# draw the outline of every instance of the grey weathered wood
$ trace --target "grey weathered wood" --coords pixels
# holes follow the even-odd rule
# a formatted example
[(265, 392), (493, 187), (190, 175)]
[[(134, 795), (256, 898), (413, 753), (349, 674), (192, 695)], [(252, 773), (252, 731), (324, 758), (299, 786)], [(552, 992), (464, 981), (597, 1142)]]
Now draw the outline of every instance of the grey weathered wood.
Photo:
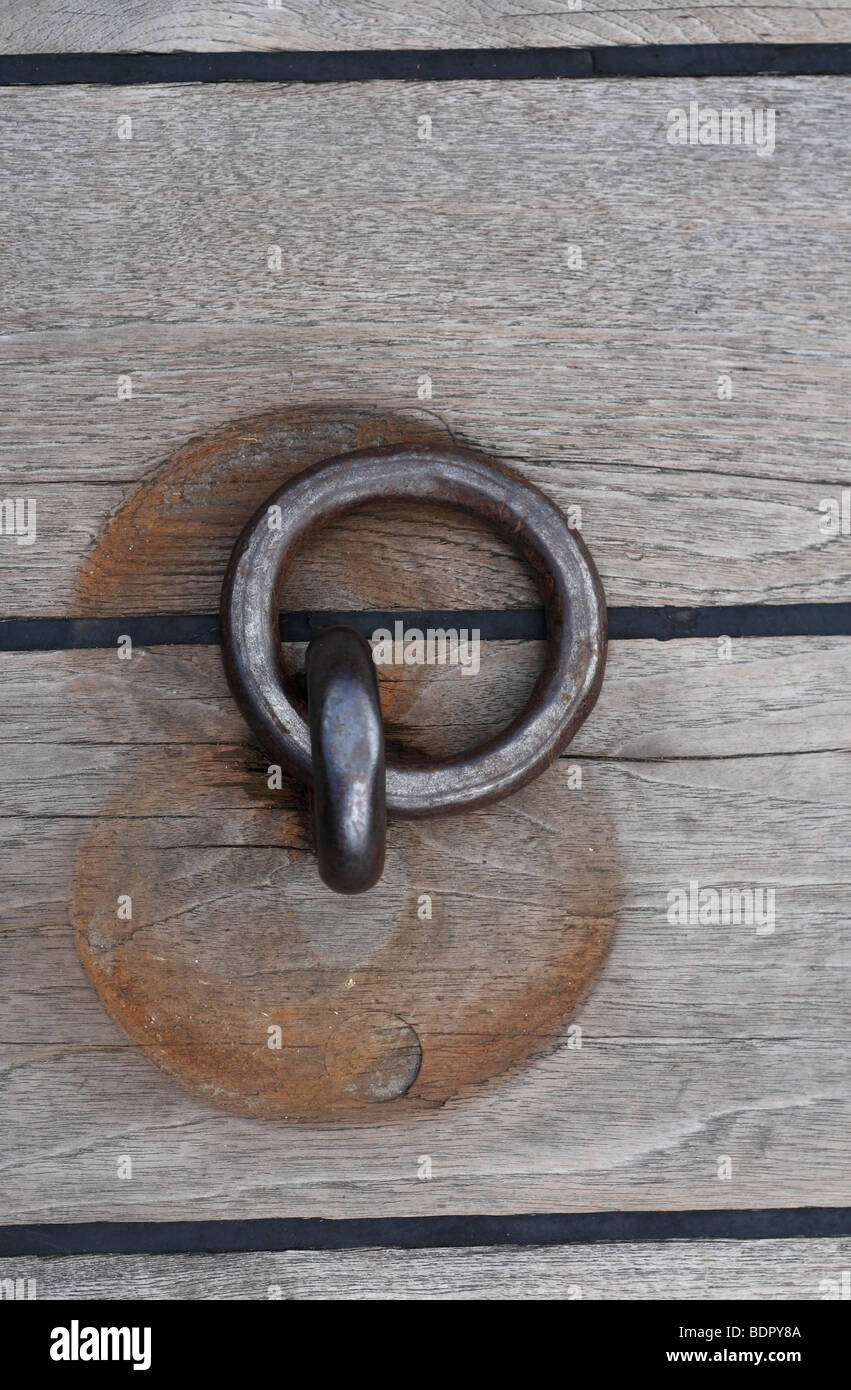
[[(577, 501), (612, 602), (682, 603), (848, 597), (848, 540), (819, 533), (819, 502), (847, 484), (847, 91), (839, 81), (739, 82), (83, 90), (2, 93), (6, 304), (2, 495), (38, 498), (41, 531), (31, 549), (0, 536), (5, 613), (122, 611), (128, 570), (85, 584), (86, 560), (108, 514), (167, 453), (232, 417), (284, 405), (374, 403), (377, 413), (418, 415), (514, 462), (563, 502)], [(582, 1050), (552, 1026), (546, 1056), (400, 1123), (288, 1127), (229, 1117), (157, 1072), (104, 1013), (76, 957), (68, 914), (95, 923), (126, 878), (167, 947), (229, 941), (235, 980), (261, 937), (273, 952), (279, 894), (303, 915), (310, 947), (354, 971), (381, 940), (387, 899), (344, 917), (319, 900), (305, 836), (264, 790), (265, 761), (244, 740), (211, 651), (149, 652), (120, 668), (112, 652), (3, 658), (14, 735), (2, 768), (1, 1212), (4, 1220), (821, 1204), (848, 1202), (846, 912), (849, 861), (846, 642), (737, 644), (727, 666), (710, 643), (618, 653), (599, 718), (548, 778), (464, 825), (394, 826), (391, 864), (404, 857), (469, 931), (469, 970), (451, 979), (423, 960), (454, 1007), (481, 959), (509, 983), (525, 953), (542, 960), (563, 927), (566, 894), (618, 897), (613, 951), (580, 1014)], [(526, 603), (526, 581), (472, 530), (421, 535), (366, 528), (374, 585), (401, 559), (438, 602), (441, 575), (455, 602)], [(455, 745), (486, 729), (528, 685), (531, 655), (496, 649), (472, 695), (460, 678), (391, 692), (407, 740)], [(776, 105), (778, 151), (673, 149), (665, 142), (665, 111), (693, 100)], [(777, 930), (671, 927), (666, 894), (695, 878), (708, 885), (768, 885), (777, 891)], [(224, 535), (204, 533), (165, 600), (149, 559), (128, 611), (214, 607), (222, 566)], [(303, 606), (341, 606), (324, 562), (306, 560)], [(717, 400), (717, 374), (732, 372), (733, 400)], [(116, 379), (130, 372), (134, 399), (117, 401)], [(583, 273), (568, 269), (567, 246), (583, 247)], [(432, 116), (433, 141), (416, 139), (419, 115)], [(422, 373), (433, 376), (432, 401), (416, 399)], [(123, 114), (133, 117), (133, 141), (116, 138)], [(282, 245), (282, 271), (266, 267), (272, 244)], [(133, 1158), (133, 1178), (117, 1177), (122, 1154)]]
[[(849, 483), (847, 143), (850, 94), (841, 79), (753, 79), (728, 82), (501, 83), (357, 86), (6, 90), (0, 98), (5, 217), (2, 273), (15, 288), (4, 313), (3, 495), (37, 499), (40, 531), (31, 548), (0, 536), (3, 613), (73, 612), (75, 576), (107, 515), (153, 466), (193, 436), (236, 416), (289, 405), (372, 404), (377, 412), (432, 414), (456, 436), (512, 461), (562, 501), (577, 501), (612, 602), (682, 604), (848, 598), (848, 541), (821, 533), (819, 505)], [(772, 105), (778, 109), (777, 151), (764, 159), (753, 149), (674, 148), (666, 141), (666, 112), (692, 101)], [(209, 604), (209, 579), (194, 570), (173, 602), (192, 608)], [(118, 376), (132, 377), (133, 399), (117, 399)], [(716, 396), (722, 373), (733, 376), (732, 400)], [(421, 115), (432, 116), (432, 141), (416, 138)], [(116, 136), (121, 115), (133, 117), (133, 140)], [(281, 246), (281, 271), (267, 268), (268, 247)], [(417, 399), (422, 375), (432, 377), (432, 400)], [(567, 264), (571, 245), (582, 248), (583, 269)], [(504, 601), (520, 601), (511, 576)]]
[[(560, 504), (582, 506), (584, 536), (591, 546), (610, 604), (699, 606), (712, 604), (838, 602), (851, 599), (850, 540), (821, 533), (821, 500), (840, 497), (842, 477), (830, 483), (744, 481), (716, 476), (577, 466), (519, 466)], [(121, 486), (21, 483), (5, 484), (5, 494), (36, 499), (40, 535), (35, 545), (23, 550), (12, 537), (0, 536), (0, 616), (79, 615), (78, 574), (109, 515), (125, 495)], [(438, 607), (526, 607), (537, 602), (524, 569), (508, 558), (508, 547), (495, 537), (471, 551), (468, 528), (451, 518), (441, 531), (428, 524), (411, 522), (407, 586), (430, 587)], [(195, 568), (165, 595), (143, 574), (124, 595), (110, 595), (104, 613), (214, 612), (218, 605), (222, 574), (238, 524), (227, 539), (217, 537), (204, 568)], [(342, 538), (350, 571), (369, 554), (378, 573), (382, 560), (401, 559), (397, 526), (371, 518), (363, 522), (349, 521), (335, 528), (335, 539)], [(300, 561), (295, 574), (298, 608), (334, 607), (325, 569)], [(398, 607), (405, 599), (388, 584), (377, 589), (375, 608)]]
[[(576, 757), (633, 761), (850, 751), (851, 747), (851, 637), (798, 637), (732, 641), (728, 649), (715, 640), (611, 641), (604, 684), (597, 706), (565, 753), (568, 762)], [(118, 648), (0, 655), (0, 701), (3, 711), (6, 780), (33, 765), (35, 746), (46, 743), (62, 750), (52, 768), (57, 789), (86, 746), (237, 744), (251, 737), (225, 682), (219, 646), (136, 646), (131, 662), (118, 659)], [(544, 643), (481, 641), (479, 671), (466, 673), (458, 666), (378, 666), (383, 702), (391, 733), (437, 756), (448, 756), (496, 734), (527, 700), (543, 657)], [(293, 671), (303, 670), (304, 644), (285, 644), (285, 659)], [(50, 812), (52, 796), (40, 800), (36, 787), (26, 809)]]
[[(618, 922), (612, 953), (579, 1016), (583, 1049), (560, 1046), (506, 1078), (402, 1122), (356, 1127), (279, 1126), (230, 1117), (188, 1095), (149, 1064), (107, 1018), (79, 966), (66, 916), (75, 849), (101, 809), (143, 892), (165, 908), (181, 899), (208, 926), (223, 890), (225, 919), (245, 930), (276, 881), (310, 913), (310, 859), (280, 849), (278, 819), (256, 794), (265, 761), (211, 740), (236, 731), (210, 651), (148, 652), (116, 677), (111, 653), (4, 657), (13, 727), (30, 701), (29, 737), (4, 762), (2, 871), (4, 996), (0, 1009), (3, 1069), (3, 1212), (9, 1220), (251, 1215), (821, 1204), (847, 1202), (847, 1010), (848, 754), (808, 749), (847, 746), (843, 684), (848, 644), (825, 641), (735, 644), (732, 663), (718, 663), (714, 644), (617, 646), (599, 717), (586, 727), (582, 791), (564, 789), (571, 758), (511, 801), (466, 821), (392, 827), (393, 853), (417, 853), (424, 882), (462, 897), (465, 919), (493, 952), (493, 893), (506, 893), (526, 928), (539, 903), (557, 903), (570, 873), (571, 825), (581, 831), (593, 802), (611, 819), (611, 842), (594, 840), (603, 878), (620, 864)], [(763, 884), (777, 890), (777, 930), (762, 937), (742, 927), (676, 928), (666, 921), (667, 892), (692, 878), (714, 885)], [(382, 926), (352, 915), (310, 928), (323, 950), (368, 952)], [(511, 647), (495, 652), (490, 688), (520, 693), (504, 676)], [(38, 695), (51, 660), (62, 678), (39, 719)], [(135, 1177), (117, 1179), (118, 1156), (130, 1153)], [(416, 1176), (422, 1154), (433, 1157), (432, 1181)], [(732, 1158), (732, 1180), (718, 1180), (718, 1161)], [(127, 722), (108, 739), (108, 720), (123, 713)], [(453, 682), (444, 680), (441, 699), (451, 712)], [(112, 891), (95, 873), (85, 892)], [(646, 739), (633, 707), (648, 709)], [(69, 714), (65, 738), (59, 720), (63, 697)], [(108, 876), (107, 859), (88, 859)]]
[(43, 0), (30, 0), (25, 6), (6, 0), (0, 8), (0, 51), (81, 51), (260, 49), (531, 46), (603, 44), (743, 42), (796, 42), (842, 40), (849, 37), (848, 8), (844, 0), (812, 6), (773, 0), (727, 0), (726, 4), (695, 0), (683, 5), (635, 0), (575, 0), (558, 8), (542, 9), (526, 0), (504, 7), (467, 0), (455, 0), (440, 6), (411, 7), (394, 0), (337, 0), (319, 5), (308, 0), (264, 4), (257, 0), (207, 0), (191, 6), (156, 0), (117, 9), (106, 0), (79, 0), (69, 12)]
[[(587, 797), (604, 805), (612, 823), (612, 843), (594, 839), (591, 852), (600, 856), (601, 894), (615, 862), (619, 868), (619, 929), (610, 963), (622, 956), (624, 972), (602, 977), (593, 996), (594, 1021), (609, 1035), (685, 1037), (697, 1026), (703, 1039), (718, 1030), (734, 1039), (784, 1039), (790, 1032), (836, 1040), (848, 1003), (836, 966), (844, 958), (844, 879), (848, 871), (847, 753), (659, 762), (583, 761), (583, 788), (570, 800), (565, 759), (536, 787), (498, 811), (427, 825), (394, 824), (391, 851), (417, 858), (417, 881), (436, 893), (467, 894), (471, 933), (485, 930), (488, 879), (542, 906), (549, 892), (555, 919), (572, 851), (571, 816), (584, 835)], [(96, 747), (65, 759), (64, 777), (48, 771), (63, 757), (61, 748), (39, 744), (26, 791), (4, 788), (13, 811), (0, 821), (4, 841), (3, 918), (7, 992), (0, 1004), (0, 1036), (6, 1043), (80, 1043), (105, 1038), (98, 1002), (78, 1012), (87, 990), (77, 968), (64, 976), (70, 991), (59, 1012), (51, 961), (74, 961), (67, 919), (75, 848), (109, 785), (107, 765), (127, 800), (104, 807), (106, 826), (139, 857), (137, 878), (130, 863), (120, 879), (77, 883), (74, 889), (144, 893), (203, 919), (224, 884), (231, 884), (230, 920), (260, 914), (263, 903), (247, 906), (271, 875), (285, 900), (309, 915), (312, 899), (327, 916), (330, 954), (356, 958), (381, 940), (385, 906), (379, 896), (350, 905), (328, 900), (315, 883), (309, 845), (282, 844), (276, 799), (258, 795), (265, 768), (247, 769), (243, 750), (186, 748), (127, 750), (123, 755)], [(706, 884), (758, 884), (777, 889), (777, 925), (774, 937), (755, 941), (753, 930), (673, 928), (666, 919), (668, 892), (695, 878)], [(186, 787), (168, 781), (174, 764), (181, 768)], [(41, 788), (42, 811), (25, 813)], [(532, 827), (537, 826), (541, 846), (532, 857)], [(140, 877), (158, 862), (160, 879)]]
[[(3, 1047), (3, 1087), (10, 1120), (4, 1127), (4, 1218), (7, 1222), (372, 1215), (429, 1213), (660, 1209), (847, 1204), (847, 1063), (843, 1045), (792, 1039), (785, 1043), (637, 1042), (629, 1039), (585, 1046), (580, 1071), (568, 1074), (556, 1057), (535, 1065), (489, 1094), (401, 1126), (295, 1128), (214, 1114), (120, 1044), (73, 1048), (46, 1044), (39, 1052)], [(432, 1156), (432, 1181), (418, 1180), (423, 1154)], [(732, 1181), (717, 1179), (723, 1155), (732, 1157)], [(133, 1178), (118, 1178), (122, 1156), (132, 1158)]]
[(398, 1249), (198, 1255), (13, 1258), (0, 1262), (0, 1279), (18, 1280), (17, 1292), (45, 1301), (68, 1299), (287, 1300), (467, 1300), (563, 1300), (684, 1299), (819, 1300), (835, 1298), (851, 1261), (851, 1243), (846, 1239), (607, 1242), (561, 1247)]

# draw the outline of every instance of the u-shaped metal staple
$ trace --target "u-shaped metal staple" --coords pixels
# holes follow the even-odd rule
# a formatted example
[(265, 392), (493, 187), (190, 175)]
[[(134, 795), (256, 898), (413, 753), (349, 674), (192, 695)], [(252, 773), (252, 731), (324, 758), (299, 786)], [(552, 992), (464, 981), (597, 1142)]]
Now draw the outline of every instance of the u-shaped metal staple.
[(384, 732), (375, 667), (368, 641), (352, 627), (334, 626), (324, 630), (309, 644), (306, 669), (313, 772), (313, 816), (319, 874), (326, 885), (338, 892), (351, 894), (366, 891), (379, 880), (385, 863), (386, 815)]

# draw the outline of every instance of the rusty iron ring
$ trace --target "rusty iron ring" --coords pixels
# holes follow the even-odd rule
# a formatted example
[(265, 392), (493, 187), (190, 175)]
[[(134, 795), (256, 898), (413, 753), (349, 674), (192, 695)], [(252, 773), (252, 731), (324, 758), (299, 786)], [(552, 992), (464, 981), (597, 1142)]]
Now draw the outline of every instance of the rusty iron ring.
[[(221, 600), (224, 660), (229, 683), (245, 719), (265, 749), (284, 768), (304, 782), (313, 783), (310, 728), (285, 691), (279, 632), (279, 593), (297, 550), (313, 530), (366, 503), (390, 500), (451, 505), (486, 520), (519, 549), (537, 576), (547, 614), (548, 642), (543, 669), (527, 706), (499, 735), (465, 755), (414, 767), (388, 761), (386, 771), (386, 809), (399, 816), (417, 817), (477, 808), (506, 796), (544, 771), (569, 741), (595, 704), (603, 678), (607, 636), (605, 598), (596, 570), (580, 536), (569, 528), (561, 511), (542, 492), (496, 462), (471, 451), (395, 446), (343, 455), (303, 471), (267, 499), (244, 528), (230, 557)], [(269, 524), (272, 507), (279, 508), (276, 527)]]

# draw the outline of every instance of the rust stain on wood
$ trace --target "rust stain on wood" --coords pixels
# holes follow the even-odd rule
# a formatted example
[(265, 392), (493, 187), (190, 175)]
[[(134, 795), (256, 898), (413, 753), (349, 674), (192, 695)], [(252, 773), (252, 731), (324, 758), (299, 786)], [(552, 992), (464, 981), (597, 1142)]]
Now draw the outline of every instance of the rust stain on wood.
[[(259, 797), (238, 749), (224, 762), (218, 749), (201, 747), (190, 767), (175, 766), (172, 785), (149, 788), (119, 778), (112, 796), (80, 842), (74, 870), (73, 913), (78, 948), (86, 969), (109, 1012), (149, 1056), (190, 1088), (240, 1113), (284, 1119), (365, 1118), (390, 1117), (401, 1107), (435, 1106), (562, 1042), (566, 1026), (603, 961), (611, 937), (618, 897), (618, 858), (608, 813), (593, 792), (569, 790), (563, 764), (498, 807), (431, 823), (393, 822), (385, 877), (370, 894), (342, 902), (316, 876), (303, 801), (291, 787)], [(254, 807), (233, 841), (230, 812)], [(132, 920), (117, 918), (118, 894), (132, 898)], [(424, 894), (430, 898), (431, 918), (420, 916)]]
[[(72, 915), (80, 958), (108, 1011), (150, 1058), (187, 1087), (234, 1112), (284, 1121), (384, 1120), (409, 1110), (439, 1106), (555, 1047), (603, 961), (611, 938), (619, 892), (619, 859), (607, 807), (592, 787), (572, 791), (563, 763), (502, 804), (468, 815), (427, 823), (393, 822), (383, 882), (364, 898), (342, 900), (321, 885), (314, 865), (305, 793), (291, 784), (269, 791), (266, 759), (250, 741), (230, 746), (210, 729), (210, 742), (184, 749), (181, 762), (144, 784), (122, 771), (119, 749), (113, 789), (78, 845), (72, 889)], [(213, 608), (227, 553), (248, 515), (288, 474), (336, 452), (377, 442), (448, 442), (434, 420), (407, 422), (360, 412), (302, 410), (237, 422), (179, 451), (117, 512), (80, 576), (78, 612), (123, 612), (179, 609), (180, 576), (188, 566), (209, 565)], [(428, 573), (401, 553), (391, 576), (386, 555), (360, 543), (338, 552), (319, 536), (315, 544), (315, 580), (325, 602), (292, 606), (447, 607), (468, 576)], [(382, 701), (392, 737), (395, 701), (410, 705), (431, 673), (424, 668), (382, 680)], [(451, 521), (421, 509), (416, 532), (423, 554)], [(118, 917), (119, 895), (132, 899), (132, 918)]]
[[(75, 592), (75, 610), (80, 616), (185, 611), (185, 576), (204, 577), (204, 602), (199, 611), (217, 612), (224, 569), (234, 543), (246, 521), (275, 488), (306, 467), (337, 454), (383, 444), (449, 445), (454, 438), (436, 415), (420, 412), (406, 416), (361, 409), (305, 407), (242, 419), (189, 442), (161, 465), (120, 505), (82, 565)], [(494, 581), (494, 569), (502, 580), (510, 568), (528, 578), (522, 603), (537, 604), (537, 590), (519, 554), (484, 524), (448, 508), (387, 504), (367, 508), (324, 529), (305, 544), (281, 594), (282, 608), (405, 608), (503, 606), (502, 587)], [(480, 560), (497, 554), (505, 570)], [(451, 556), (446, 553), (449, 539), (456, 543)]]

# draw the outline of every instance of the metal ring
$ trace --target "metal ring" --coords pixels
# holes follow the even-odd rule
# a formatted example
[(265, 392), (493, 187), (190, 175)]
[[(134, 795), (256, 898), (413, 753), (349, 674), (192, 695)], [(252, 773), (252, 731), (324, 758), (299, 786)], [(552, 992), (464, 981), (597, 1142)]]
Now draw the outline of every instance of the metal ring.
[(313, 804), (318, 871), (324, 883), (337, 892), (351, 894), (367, 891), (379, 880), (384, 866), (386, 829), (384, 729), (372, 652), (365, 638), (352, 627), (331, 626), (312, 640), (307, 652), (308, 705), (314, 775)]
[(245, 718), (264, 748), (295, 776), (309, 783), (313, 777), (309, 728), (284, 689), (279, 631), (279, 588), (299, 548), (312, 531), (360, 505), (379, 500), (418, 501), (453, 505), (488, 521), (518, 547), (536, 573), (546, 609), (549, 635), (544, 667), (528, 705), (500, 735), (466, 755), (423, 766), (386, 765), (386, 809), (399, 816), (423, 816), (478, 807), (504, 797), (542, 772), (559, 754), (593, 707), (602, 682), (606, 649), (606, 604), (597, 572), (579, 535), (570, 529), (561, 511), (539, 490), (500, 465), (470, 451), (391, 447), (341, 456), (302, 472), (274, 493), (247, 524), (231, 555), (222, 592), (223, 653), (229, 682)]

